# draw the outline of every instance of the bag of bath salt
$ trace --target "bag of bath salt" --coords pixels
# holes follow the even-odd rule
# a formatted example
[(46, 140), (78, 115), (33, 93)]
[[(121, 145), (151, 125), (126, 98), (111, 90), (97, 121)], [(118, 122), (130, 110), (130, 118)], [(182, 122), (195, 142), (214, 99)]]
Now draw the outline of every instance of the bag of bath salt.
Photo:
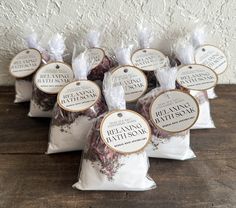
[(209, 119), (210, 112), (209, 103), (205, 101), (208, 100), (208, 95), (207, 90), (212, 89), (216, 85), (217, 81), (217, 75), (214, 71), (207, 67), (202, 65), (192, 64), (193, 65), (189, 64), (190, 65), (185, 65), (180, 67), (178, 71), (177, 77), (177, 81), (178, 85), (185, 89), (190, 90), (190, 93), (197, 99), (200, 106), (200, 112), (199, 119), (192, 128), (212, 128), (215, 126), (214, 125), (213, 121)]
[(78, 182), (72, 186), (80, 190), (106, 190), (129, 191), (143, 191), (155, 188), (156, 184), (147, 174), (149, 167), (149, 162), (144, 148), (148, 144), (150, 137), (150, 128), (146, 120), (142, 116), (131, 110), (125, 110), (125, 101), (123, 88), (120, 86), (113, 87), (112, 79), (108, 73), (106, 73), (103, 82), (105, 99), (109, 109), (109, 112), (98, 117), (91, 129), (88, 135), (86, 148), (85, 148), (81, 165)]
[(86, 141), (86, 136), (93, 123), (94, 119), (96, 118), (107, 110), (105, 103), (102, 98), (100, 89), (98, 85), (91, 81), (87, 80), (87, 75), (91, 69), (85, 52), (77, 56), (72, 58), (72, 66), (74, 73), (75, 77), (75, 81), (68, 84), (59, 92), (57, 98), (57, 102), (54, 108), (52, 115), (51, 124), (49, 134), (49, 143), (47, 152), (48, 154), (55, 153), (79, 150), (82, 150)]
[(142, 70), (132, 65), (130, 58), (132, 47), (132, 45), (128, 45), (127, 47), (124, 47), (122, 43), (122, 46), (115, 49), (114, 51), (117, 61), (118, 59), (119, 66), (111, 70), (111, 76), (113, 80), (114, 84), (114, 86), (122, 86), (124, 90), (125, 94), (125, 100), (127, 103), (127, 108), (130, 109), (135, 109), (136, 101), (146, 92), (147, 88), (148, 85), (146, 76)]
[[(206, 35), (206, 25), (197, 25), (192, 32), (191, 36), (192, 42), (193, 45), (195, 50), (194, 54), (194, 58), (196, 63), (199, 64), (206, 66), (210, 68), (218, 75), (222, 74), (226, 69), (227, 67), (227, 58), (223, 51), (222, 51), (218, 48), (216, 46), (210, 45), (205, 43)], [(209, 99), (213, 99), (217, 97), (215, 93), (214, 88), (211, 88), (207, 90), (207, 94)]]
[(159, 85), (158, 82), (155, 77), (154, 72), (155, 70), (160, 69), (164, 67), (166, 56), (161, 52), (153, 48), (151, 48), (151, 42), (152, 42), (154, 38), (154, 34), (150, 27), (144, 26), (143, 24), (139, 24), (138, 27), (138, 35), (139, 49), (135, 51), (132, 55), (131, 60), (134, 66), (135, 66), (143, 70), (147, 76), (148, 82), (149, 87), (152, 88), (158, 85)]
[(147, 119), (151, 127), (152, 133), (152, 138), (150, 143), (146, 149), (147, 155), (150, 157), (170, 159), (183, 160), (194, 158), (195, 156), (190, 147), (190, 133), (189, 129), (196, 122), (199, 112), (199, 108), (196, 100), (189, 94), (175, 88), (175, 84), (177, 71), (177, 67), (166, 67), (165, 69), (157, 70), (156, 69), (155, 74), (161, 86), (154, 89), (138, 100), (137, 107), (137, 111)]
[(91, 68), (92, 68), (88, 76), (88, 80), (96, 81), (98, 80), (102, 81), (104, 76), (104, 73), (111, 69), (116, 64), (112, 58), (107, 55), (105, 51), (101, 47), (102, 38), (103, 32), (102, 32), (95, 30), (90, 30), (87, 35), (86, 38), (87, 42), (89, 47), (86, 52), (88, 57), (89, 57), (89, 62), (93, 63), (92, 64)]
[(51, 117), (52, 111), (56, 101), (57, 94), (65, 85), (73, 80), (73, 72), (70, 66), (63, 62), (62, 56), (64, 52), (65, 48), (64, 39), (60, 34), (55, 34), (49, 42), (50, 59), (49, 63), (42, 66), (37, 72), (34, 77), (33, 82), (33, 88), (32, 97), (30, 103), (30, 108), (28, 116), (33, 117)]
[(24, 37), (27, 47), (28, 48), (18, 53), (12, 60), (9, 68), (11, 75), (12, 75), (16, 78), (15, 83), (15, 98), (14, 102), (17, 103), (25, 102), (30, 101), (32, 94), (32, 79), (33, 75), (40, 66), (42, 61), (47, 58), (47, 54), (46, 50), (42, 48), (39, 42), (37, 33), (32, 30), (30, 27), (30, 31), (25, 29), (25, 37)]
[[(183, 75), (182, 79), (186, 79), (185, 82), (189, 85), (183, 84), (177, 81), (181, 86), (190, 90), (190, 94), (194, 96), (198, 102), (200, 110), (198, 119), (196, 123), (192, 127), (192, 129), (198, 129), (215, 128), (214, 122), (211, 117), (210, 106), (208, 96), (206, 90), (211, 88), (215, 86), (217, 82), (217, 76), (215, 72), (208, 67), (203, 65), (194, 64), (194, 49), (192, 44), (190, 40), (190, 37), (186, 36), (185, 38), (178, 40), (176, 44), (175, 49), (176, 56), (181, 63), (179, 69), (184, 71), (184, 75)], [(186, 71), (187, 68), (187, 73)]]

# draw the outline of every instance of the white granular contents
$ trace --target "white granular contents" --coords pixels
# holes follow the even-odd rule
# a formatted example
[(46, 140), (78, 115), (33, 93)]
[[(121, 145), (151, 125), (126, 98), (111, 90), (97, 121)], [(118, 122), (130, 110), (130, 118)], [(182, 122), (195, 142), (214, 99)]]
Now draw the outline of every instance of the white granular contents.
[(159, 158), (171, 159), (180, 160), (185, 160), (190, 159), (196, 157), (194, 153), (190, 147), (190, 135), (189, 130), (186, 135), (180, 136), (170, 136), (172, 137), (161, 139), (163, 138), (158, 138), (154, 136), (152, 137), (152, 141), (155, 143), (150, 143), (146, 148), (147, 155), (150, 157)]
[(49, 141), (47, 153), (49, 154), (54, 153), (73, 151), (79, 150), (83, 150), (84, 146), (85, 145), (88, 132), (92, 125), (94, 120), (86, 116), (79, 116), (72, 124), (68, 125), (57, 126), (55, 125), (51, 125), (49, 133)]
[(212, 89), (207, 90), (207, 94), (209, 99), (213, 99), (217, 98), (217, 96), (215, 92), (214, 88), (210, 88)]
[[(205, 100), (204, 102), (199, 105), (199, 116), (196, 122), (192, 127), (191, 129), (206, 129), (215, 128), (214, 122), (213, 121), (211, 117), (210, 106), (209, 100)], [(192, 91), (191, 89), (190, 94), (194, 96), (199, 92), (197, 91)]]
[(105, 190), (128, 191), (143, 191), (153, 189), (157, 186), (155, 183), (147, 174), (149, 167), (149, 162), (146, 154), (147, 153), (143, 152), (138, 154), (132, 154), (128, 156), (121, 156), (119, 163), (123, 164), (118, 170), (115, 175), (112, 181), (108, 180), (106, 175), (100, 172), (100, 166), (98, 162), (91, 162), (90, 160), (84, 159), (82, 160), (81, 171), (79, 175), (79, 181), (73, 185), (73, 187), (82, 190)]
[(52, 110), (48, 111), (43, 111), (31, 98), (30, 105), (30, 109), (28, 115), (30, 117), (47, 117), (51, 118), (52, 114)]
[(15, 93), (16, 91), (14, 103), (18, 103), (30, 101), (30, 100), (32, 96), (32, 82), (27, 80), (25, 80), (17, 79), (15, 82)]

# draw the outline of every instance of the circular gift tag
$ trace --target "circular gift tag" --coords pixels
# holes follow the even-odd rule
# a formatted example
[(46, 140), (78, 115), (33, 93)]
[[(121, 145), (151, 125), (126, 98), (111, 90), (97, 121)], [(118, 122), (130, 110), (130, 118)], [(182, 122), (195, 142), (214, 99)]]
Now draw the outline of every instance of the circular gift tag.
[(114, 86), (122, 86), (125, 92), (125, 99), (127, 102), (131, 102), (135, 101), (144, 94), (147, 89), (147, 79), (144, 73), (136, 67), (128, 65), (124, 65), (126, 66), (122, 66), (115, 68), (112, 72), (112, 78), (114, 82)]
[(87, 49), (86, 53), (88, 56), (89, 61), (88, 59), (88, 61), (91, 65), (91, 67), (92, 69), (96, 67), (101, 63), (105, 56), (105, 53), (103, 49), (99, 48), (91, 48)]
[(67, 84), (73, 80), (73, 72), (70, 66), (62, 62), (52, 62), (41, 67), (37, 72), (34, 80), (37, 87), (38, 88), (42, 91), (49, 94), (56, 94)]
[(201, 64), (206, 66), (210, 68), (216, 72), (217, 74), (221, 74), (222, 73), (226, 70), (227, 66), (227, 59), (225, 54), (218, 48), (214, 46), (210, 45), (204, 45), (200, 47), (195, 51), (195, 61), (197, 64)]
[(164, 66), (166, 62), (166, 56), (162, 53), (159, 51), (155, 49), (148, 48), (146, 49), (140, 49), (134, 52), (132, 56), (131, 55), (131, 60), (134, 66), (135, 66), (145, 71), (154, 71)]
[(82, 80), (78, 81), (75, 81), (66, 85), (62, 89), (58, 94), (57, 99), (57, 101), (60, 107), (68, 111), (73, 112), (77, 112), (85, 110), (89, 108), (95, 104), (100, 97), (101, 96), (101, 92), (99, 86), (93, 82), (88, 80)]
[(189, 129), (196, 121), (199, 115), (199, 107), (197, 101), (191, 95), (178, 90), (169, 90), (159, 94), (153, 102), (150, 107), (150, 116), (153, 123), (156, 127), (164, 131), (169, 132), (175, 133), (183, 131)]
[(191, 64), (193, 65), (186, 65), (180, 68), (179, 69), (178, 71), (176, 80), (178, 84), (187, 89), (192, 90), (196, 90), (200, 91), (203, 90), (207, 90), (214, 87), (217, 83), (218, 78), (216, 73), (214, 71), (207, 67), (203, 65), (195, 64)]
[(101, 137), (107, 146), (117, 152), (125, 154), (129, 154), (141, 151), (145, 148), (149, 141), (151, 136), (151, 131), (149, 126), (146, 120), (142, 116), (135, 112), (130, 110), (116, 110), (118, 111), (113, 111), (107, 114), (103, 119), (101, 123), (100, 130)]
[(39, 67), (41, 63), (42, 59), (41, 53), (38, 50), (30, 48), (22, 51), (15, 56), (12, 60), (10, 64), (9, 70), (12, 75), (17, 78), (22, 78), (30, 75), (36, 71)]

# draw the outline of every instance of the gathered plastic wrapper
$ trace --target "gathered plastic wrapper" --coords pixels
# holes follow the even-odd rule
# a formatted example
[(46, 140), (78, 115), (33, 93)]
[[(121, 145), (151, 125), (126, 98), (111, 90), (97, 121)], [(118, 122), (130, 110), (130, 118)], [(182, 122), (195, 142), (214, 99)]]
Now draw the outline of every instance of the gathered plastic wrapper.
[[(126, 46), (125, 47), (123, 42), (122, 41), (121, 47), (118, 47), (114, 49), (114, 53), (117, 61), (120, 66), (129, 65), (133, 65), (131, 61), (131, 56), (133, 45), (130, 44)], [(127, 103), (126, 105), (128, 109), (130, 109), (135, 110), (135, 107), (136, 103), (134, 102), (132, 103)]]
[[(138, 27), (138, 40), (140, 49), (143, 49), (150, 48), (151, 42), (153, 41), (154, 37), (154, 33), (149, 27), (142, 25), (144, 24), (139, 24)], [(145, 71), (145, 75), (146, 74), (149, 86), (150, 87), (152, 88), (156, 86), (157, 85), (159, 85), (158, 80), (157, 81), (153, 71), (148, 71), (150, 72)]]
[[(107, 110), (105, 103), (102, 99), (102, 97), (100, 97), (95, 104), (87, 109), (82, 111), (74, 112), (68, 111), (60, 107), (58, 103), (56, 103), (52, 113), (52, 117), (49, 134), (49, 141), (47, 154), (63, 152), (79, 150), (83, 150), (87, 137), (86, 137), (93, 123), (95, 118), (96, 118)], [(87, 76), (90, 70), (90, 66), (85, 52), (77, 56), (72, 58), (72, 66), (75, 76), (75, 80), (87, 80)]]
[[(32, 97), (30, 101), (30, 109), (28, 115), (30, 117), (51, 117), (53, 108), (55, 104), (57, 95), (55, 94), (48, 94), (44, 92), (37, 88), (37, 87), (33, 80), (32, 86), (33, 85)], [(50, 57), (48, 63), (56, 61), (61, 62), (63, 62), (63, 54), (65, 50), (65, 45), (63, 37), (59, 34), (55, 34), (50, 40), (48, 44), (48, 49)]]
[(125, 65), (133, 65), (130, 58), (131, 58), (131, 54), (133, 46), (134, 45), (128, 45), (125, 47), (123, 42), (122, 41), (121, 47), (118, 47), (114, 49), (115, 56), (118, 62), (118, 63), (120, 66)]
[[(195, 50), (199, 47), (205, 44), (206, 34), (206, 25), (199, 25), (195, 27), (192, 32), (191, 37), (193, 46)], [(217, 96), (215, 92), (214, 88), (210, 88), (212, 89), (207, 90), (207, 95), (209, 99), (213, 99), (218, 97)]]
[[(16, 78), (15, 83), (15, 93), (16, 91), (14, 103), (18, 103), (30, 101), (30, 100), (32, 96), (32, 82), (33, 74), (23, 78)], [(43, 61), (47, 60), (48, 59), (48, 55), (46, 50), (42, 48), (39, 42), (38, 35), (36, 32), (34, 32), (32, 28), (28, 28), (28, 27), (29, 26), (25, 27), (25, 36), (24, 38), (28, 49), (29, 48), (36, 49), (41, 53)]]
[(188, 130), (178, 133), (168, 133), (162, 130), (157, 128), (152, 122), (150, 116), (150, 112), (149, 110), (152, 103), (156, 98), (159, 94), (167, 90), (171, 90), (176, 88), (175, 82), (177, 73), (177, 68), (168, 66), (160, 70), (155, 71), (156, 78), (159, 79), (160, 87), (155, 88), (138, 100), (137, 105), (137, 111), (147, 119), (151, 127), (152, 133), (152, 138), (150, 144), (146, 148), (147, 155), (150, 157), (159, 158), (171, 159), (180, 160), (185, 160), (190, 159), (195, 157), (194, 153), (190, 147), (190, 131)]
[[(215, 128), (215, 126), (211, 116), (210, 107), (207, 91), (202, 91), (190, 90), (190, 94), (194, 96), (198, 102), (200, 111), (199, 110), (199, 115), (198, 119), (191, 129), (202, 129)], [(175, 47), (175, 52), (176, 56), (181, 63), (182, 65), (194, 64), (194, 48), (190, 40), (190, 37), (186, 36), (185, 38), (181, 39), (178, 40)]]
[[(106, 114), (104, 114), (97, 118), (88, 135), (87, 144), (85, 148), (80, 170), (78, 182), (72, 186), (80, 190), (106, 190), (129, 191), (143, 191), (155, 188), (156, 184), (147, 174), (149, 167), (149, 162), (145, 151), (143, 151), (126, 155), (116, 152), (108, 147), (103, 141), (101, 137), (100, 130), (101, 121)], [(124, 89), (120, 86), (113, 87), (110, 73), (106, 73), (103, 82), (104, 94), (109, 111), (125, 109)]]
[[(102, 60), (98, 65), (91, 69), (91, 70), (88, 76), (88, 79), (94, 81), (98, 80), (102, 81), (104, 77), (104, 73), (105, 73), (115, 66), (116, 64), (113, 59), (106, 54), (104, 54), (104, 56)], [(101, 41), (103, 33), (96, 30), (90, 30), (87, 35), (86, 40), (87, 38), (88, 45), (90, 49), (97, 48), (101, 49)], [(103, 49), (102, 49), (104, 53), (105, 53)]]

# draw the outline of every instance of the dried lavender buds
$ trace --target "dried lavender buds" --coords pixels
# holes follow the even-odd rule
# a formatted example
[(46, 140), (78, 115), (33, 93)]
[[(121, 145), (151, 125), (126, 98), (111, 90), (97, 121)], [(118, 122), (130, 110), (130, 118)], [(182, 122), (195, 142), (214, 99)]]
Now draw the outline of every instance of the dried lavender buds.
[(115, 174), (116, 174), (118, 170), (122, 165), (119, 161), (119, 159), (121, 156), (121, 154), (110, 149), (103, 141), (100, 134), (100, 128), (101, 122), (104, 116), (104, 115), (99, 117), (99, 118), (94, 124), (88, 136), (88, 140), (89, 142), (84, 154), (84, 159), (89, 160), (93, 163), (98, 163), (101, 167), (100, 171), (101, 173), (106, 175), (108, 180), (112, 181)]
[(112, 60), (110, 59), (106, 56), (105, 55), (102, 61), (99, 65), (92, 69), (89, 75), (88, 74), (88, 79), (93, 81), (98, 80), (103, 80), (104, 76), (104, 72), (105, 73), (115, 66), (116, 66), (116, 63)]
[(107, 110), (107, 108), (103, 100), (99, 99), (95, 104), (88, 109), (80, 112), (73, 112), (67, 111), (62, 108), (57, 104), (55, 106), (53, 111), (51, 125), (60, 126), (64, 126), (64, 125), (69, 127), (79, 116), (85, 116), (89, 118), (90, 119), (96, 118)]
[(43, 92), (37, 88), (35, 84), (33, 84), (33, 86), (32, 101), (43, 111), (48, 111), (52, 110), (56, 101), (56, 99), (57, 95), (55, 94), (48, 94), (44, 92)]

